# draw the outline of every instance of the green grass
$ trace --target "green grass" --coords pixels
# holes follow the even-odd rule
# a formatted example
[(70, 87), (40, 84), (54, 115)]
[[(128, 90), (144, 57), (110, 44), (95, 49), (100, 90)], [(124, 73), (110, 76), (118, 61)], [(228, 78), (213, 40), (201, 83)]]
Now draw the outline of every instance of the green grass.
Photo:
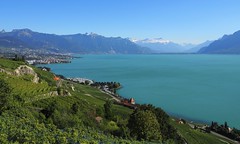
[(19, 61), (15, 61), (7, 59), (1, 58), (0, 59), (0, 68), (2, 68), (6, 70), (11, 70), (9, 71), (15, 70), (19, 65), (23, 65), (26, 63)]
[[(85, 101), (92, 106), (97, 108), (98, 107), (104, 108), (103, 107), (103, 106), (108, 99), (113, 99), (110, 96), (104, 93), (103, 93), (99, 90), (95, 88), (90, 87), (90, 86), (78, 84), (72, 83), (74, 85), (75, 91), (73, 91), (69, 88), (67, 89), (71, 92), (72, 96), (84, 101)], [(114, 112), (116, 113), (128, 115), (132, 113), (134, 111), (130, 109), (119, 105), (115, 105), (114, 103), (113, 108)]]
[[(115, 137), (108, 132), (107, 135), (100, 131), (110, 131), (114, 131), (119, 129), (118, 124), (122, 125), (126, 123), (130, 114), (132, 113), (132, 110), (128, 108), (114, 104), (112, 110), (115, 116), (113, 122), (104, 118), (104, 112), (100, 112), (104, 110), (104, 105), (107, 99), (113, 99), (108, 95), (95, 88), (85, 85), (75, 83), (68, 81), (62, 80), (62, 85), (61, 89), (65, 91), (66, 90), (71, 93), (71, 96), (49, 96), (43, 95), (53, 91), (57, 91), (56, 82), (52, 79), (54, 78), (54, 74), (50, 72), (46, 72), (34, 67), (30, 66), (34, 69), (40, 79), (39, 83), (32, 83), (33, 76), (31, 75), (16, 76), (9, 74), (4, 73), (0, 73), (0, 78), (5, 80), (9, 85), (13, 89), (11, 94), (20, 96), (25, 102), (21, 107), (25, 111), (30, 113), (33, 117), (29, 120), (35, 124), (34, 119), (36, 122), (45, 123), (49, 126), (54, 124), (58, 127), (60, 132), (67, 126), (67, 128), (76, 128), (75, 131), (79, 128), (83, 127), (83, 130), (78, 131), (80, 135), (79, 139), (89, 142), (89, 140), (93, 140), (97, 143), (101, 140), (107, 143), (110, 141), (116, 141), (116, 143), (120, 142), (125, 143), (142, 143), (140, 142), (134, 142)], [(21, 65), (26, 65), (22, 62), (12, 61), (5, 59), (0, 59), (0, 67), (6, 70), (11, 72)], [(51, 113), (51, 117), (47, 118), (42, 112), (48, 110), (50, 108), (54, 109), (53, 113)], [(103, 118), (103, 122), (99, 124), (95, 121), (96, 116), (100, 116)], [(12, 130), (18, 134), (20, 133), (16, 131), (20, 128), (17, 128)], [(31, 129), (28, 124), (23, 123), (26, 127)], [(72, 108), (77, 104), (77, 110)], [(6, 117), (6, 121), (10, 120), (11, 121), (9, 117)], [(10, 130), (7, 126), (4, 130)], [(29, 130), (28, 129), (31, 134), (35, 133)], [(72, 86), (74, 86), (74, 91), (72, 90)], [(14, 123), (12, 128), (16, 127)], [(111, 124), (110, 126), (104, 124)], [(49, 113), (52, 111), (48, 111)], [(52, 131), (48, 129), (46, 130)], [(54, 136), (56, 137), (56, 133)], [(87, 138), (83, 138), (87, 136)]]
[[(26, 101), (34, 101), (38, 100), (43, 101), (48, 101), (46, 100), (41, 100), (45, 98), (41, 95), (51, 92), (50, 91), (56, 90), (56, 82), (53, 80), (54, 74), (50, 72), (43, 71), (38, 68), (34, 67), (32, 67), (34, 70), (38, 75), (40, 79), (40, 83), (36, 84), (36, 83), (31, 82), (32, 76), (30, 75), (26, 75), (18, 77), (10, 75), (4, 73), (0, 73), (0, 77), (8, 82), (10, 86), (11, 86), (13, 90), (13, 94), (21, 96)], [(94, 108), (99, 108), (97, 107), (103, 108), (103, 104), (104, 105), (106, 100), (111, 98), (110, 96), (96, 89), (89, 86), (74, 83), (65, 81), (63, 81), (62, 85), (64, 89), (66, 89), (73, 95), (70, 97), (63, 97), (59, 98), (69, 103), (73, 103), (77, 101), (80, 101), (86, 103)], [(22, 65), (26, 64), (24, 62), (14, 61), (6, 59), (1, 58), (0, 61), (0, 67), (4, 69), (13, 71), (15, 69), (21, 65)], [(128, 109), (128, 108), (116, 105), (114, 105), (114, 111), (121, 114), (128, 114), (132, 112), (132, 110)], [(72, 84), (75, 88), (75, 91), (72, 91), (71, 86)]]
[(21, 97), (26, 101), (28, 101), (31, 99), (36, 98), (36, 96), (40, 96), (43, 94), (45, 94), (50, 92), (56, 90), (56, 88), (51, 86), (49, 86), (47, 82), (43, 81), (40, 83), (34, 83), (31, 81), (32, 77), (31, 75), (27, 75), (16, 77), (17, 76), (8, 75), (4, 73), (0, 73), (0, 78), (4, 79), (9, 85), (12, 89), (12, 93)]
[(40, 79), (41, 80), (42, 80), (46, 81), (49, 85), (54, 86), (56, 85), (56, 83), (53, 78), (54, 78), (54, 74), (50, 72), (44, 71), (41, 70), (41, 69), (34, 67), (32, 67), (35, 72), (36, 72)]
[[(43, 71), (35, 67), (29, 66), (32, 67), (37, 74), (40, 79), (39, 83), (34, 83), (32, 82), (33, 76), (31, 75), (15, 76), (4, 73), (0, 73), (0, 78), (4, 79), (10, 86), (12, 89), (14, 95), (18, 95), (19, 96), (25, 100), (25, 102), (30, 101), (35, 101), (39, 99), (43, 98), (43, 95), (56, 90), (56, 82), (53, 80), (54, 76), (52, 73)], [(4, 69), (11, 72), (13, 71), (21, 65), (26, 65), (24, 62), (18, 61), (9, 60), (9, 59), (0, 58), (0, 68)]]
[[(15, 61), (3, 58), (0, 58), (0, 68), (4, 69), (11, 72), (18, 68), (21, 65), (25, 65), (27, 64), (21, 61)], [(33, 68), (36, 73), (37, 73), (40, 78), (41, 79), (47, 82), (51, 85), (56, 85), (56, 82), (53, 80), (54, 74), (49, 72), (43, 71), (38, 68), (35, 67), (28, 65)]]
[(232, 144), (231, 142), (222, 138), (220, 138), (212, 134), (208, 133), (202, 132), (199, 130), (192, 129), (188, 124), (179, 124), (175, 121), (171, 120), (171, 124), (175, 127), (181, 136), (190, 144), (225, 144), (227, 143)]
[[(71, 103), (71, 104), (75, 102), (83, 102), (90, 106), (94, 108), (98, 108), (99, 107), (103, 108), (104, 103), (105, 105), (106, 100), (111, 99), (111, 97), (95, 88), (90, 87), (90, 86), (78, 84), (66, 81), (63, 81), (62, 84), (63, 88), (67, 90), (71, 93), (71, 96), (65, 96), (67, 97), (60, 96), (57, 98), (52, 98), (55, 99), (60, 99), (64, 101), (64, 103)], [(113, 108), (116, 112), (128, 114), (132, 113), (132, 110), (128, 108), (114, 104)], [(43, 101), (49, 101), (47, 100), (42, 100), (38, 102), (41, 103), (46, 103)], [(73, 85), (75, 90), (74, 92), (71, 88), (71, 85)]]

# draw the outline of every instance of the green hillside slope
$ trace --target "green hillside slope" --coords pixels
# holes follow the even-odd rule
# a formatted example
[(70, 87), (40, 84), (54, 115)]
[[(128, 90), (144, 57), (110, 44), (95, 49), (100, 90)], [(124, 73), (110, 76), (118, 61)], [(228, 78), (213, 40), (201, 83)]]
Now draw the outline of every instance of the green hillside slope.
[[(103, 93), (96, 89), (89, 86), (77, 84), (69, 81), (61, 80), (62, 82), (54, 81), (54, 74), (49, 72), (43, 71), (37, 68), (33, 67), (32, 68), (37, 74), (40, 79), (37, 84), (32, 81), (34, 75), (26, 74), (17, 77), (14, 72), (20, 65), (27, 65), (23, 62), (15, 61), (4, 59), (0, 59), (0, 82), (6, 84), (11, 90), (11, 94), (0, 95), (0, 101), (7, 105), (1, 110), (0, 123), (1, 128), (0, 131), (0, 143), (82, 143), (96, 143), (100, 142), (109, 143), (116, 143), (120, 142), (125, 143), (141, 143), (136, 141), (114, 136), (113, 133), (117, 133), (120, 129), (116, 122), (125, 124), (132, 111), (131, 109), (117, 105), (113, 105), (112, 109), (117, 117), (112, 120), (108, 120), (104, 118), (104, 110), (103, 106), (107, 100), (112, 98), (108, 95)], [(95, 120), (97, 116), (103, 119), (100, 123)], [(10, 102), (3, 101), (5, 96)], [(57, 93), (50, 95), (47, 94), (56, 91)], [(59, 87), (58, 88), (57, 83), (61, 83)], [(68, 95), (64, 94), (65, 91)]]
[(149, 105), (144, 105), (140, 106), (135, 110), (115, 104), (112, 97), (91, 86), (80, 84), (63, 79), (56, 79), (54, 74), (26, 64), (23, 62), (4, 59), (0, 58), (0, 143), (64, 143), (70, 143), (74, 144), (83, 143), (186, 143), (184, 142), (193, 143), (200, 142), (205, 144), (216, 143), (224, 143), (229, 142), (209, 134), (200, 132), (193, 130), (183, 125), (179, 125), (171, 121), (168, 115), (162, 110)]

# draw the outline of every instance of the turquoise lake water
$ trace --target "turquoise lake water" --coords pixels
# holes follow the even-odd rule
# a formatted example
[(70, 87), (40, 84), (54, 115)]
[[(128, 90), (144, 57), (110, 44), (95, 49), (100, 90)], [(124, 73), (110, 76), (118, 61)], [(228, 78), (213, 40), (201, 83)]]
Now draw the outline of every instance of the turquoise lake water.
[(240, 128), (240, 55), (83, 55), (82, 58), (72, 60), (72, 63), (68, 64), (52, 64), (48, 65), (55, 73), (63, 75), (67, 77), (82, 77), (92, 79), (96, 81), (116, 81), (121, 83), (123, 87), (118, 92), (121, 96), (129, 98), (134, 97), (137, 103), (150, 103), (163, 109), (170, 114), (195, 121), (206, 122), (216, 121), (220, 123), (227, 121), (230, 126)]

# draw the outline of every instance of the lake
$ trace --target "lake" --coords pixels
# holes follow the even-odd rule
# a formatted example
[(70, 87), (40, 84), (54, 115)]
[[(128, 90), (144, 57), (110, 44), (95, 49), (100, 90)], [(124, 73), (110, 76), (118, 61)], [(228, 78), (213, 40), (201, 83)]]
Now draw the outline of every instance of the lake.
[(169, 55), (161, 54), (159, 55), (80, 55), (83, 58), (73, 59), (71, 64), (52, 64), (48, 65), (55, 73), (63, 75), (67, 77), (82, 77), (92, 79), (96, 81), (116, 81), (121, 83), (123, 88), (118, 91), (119, 94), (124, 97), (129, 98), (134, 97), (137, 103), (149, 103), (162, 108), (171, 115), (180, 117), (199, 122), (207, 122), (216, 121), (220, 123), (227, 121), (230, 126), (240, 128), (240, 103), (240, 55), (190, 55), (192, 54), (180, 55), (175, 54)]

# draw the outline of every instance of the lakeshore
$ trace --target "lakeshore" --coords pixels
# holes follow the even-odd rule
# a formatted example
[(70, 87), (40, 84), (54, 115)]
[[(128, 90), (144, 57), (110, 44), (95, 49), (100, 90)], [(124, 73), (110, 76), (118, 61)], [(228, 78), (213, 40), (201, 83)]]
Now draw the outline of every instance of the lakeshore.
[[(35, 110), (47, 116), (49, 113), (48, 109), (54, 105), (61, 108), (56, 109), (62, 112), (66, 112), (67, 116), (62, 117), (61, 121), (55, 121), (59, 119), (54, 119), (54, 124), (58, 125), (62, 120), (70, 117), (70, 122), (74, 121), (70, 115), (76, 114), (79, 105), (85, 104), (90, 106), (87, 108), (81, 106), (81, 110), (79, 112), (86, 114), (86, 113), (83, 109), (92, 111), (86, 115), (87, 121), (92, 120), (92, 122), (98, 121), (98, 124), (102, 123), (105, 126), (106, 122), (110, 124), (115, 123), (122, 124), (122, 122), (119, 118), (129, 119), (125, 116), (130, 116), (128, 123), (131, 123), (132, 116), (139, 112), (144, 112), (151, 111), (157, 117), (159, 125), (161, 123), (160, 132), (164, 137), (171, 133), (178, 137), (178, 141), (190, 143), (196, 143), (191, 139), (193, 138), (202, 142), (199, 143), (217, 143), (222, 144), (223, 142), (233, 144), (223, 137), (216, 136), (205, 131), (203, 127), (199, 127), (195, 126), (192, 128), (188, 125), (184, 119), (173, 120), (160, 108), (150, 105), (141, 105), (137, 106), (136, 110), (132, 110), (128, 108), (114, 104), (110, 108), (112, 107), (114, 111), (114, 121), (109, 121), (108, 117), (99, 110), (104, 104), (105, 114), (107, 114), (106, 105), (113, 103), (108, 100), (112, 98), (100, 91), (97, 87), (103, 88), (105, 90), (111, 91), (115, 92), (113, 88), (117, 89), (121, 87), (121, 84), (117, 82), (97, 82), (93, 85), (89, 85), (90, 83), (86, 82), (79, 84), (79, 81), (74, 81), (66, 79), (63, 75), (58, 75), (54, 73), (50, 72), (50, 68), (44, 67), (37, 68), (33, 68), (29, 67), (33, 71), (30, 74), (37, 72), (39, 77), (42, 77), (50, 83), (45, 83), (44, 87), (38, 87), (44, 83), (37, 83), (38, 86), (32, 87), (33, 85), (26, 87), (29, 94), (23, 93), (18, 93), (25, 97), (31, 97), (31, 99), (26, 99), (28, 104), (34, 104), (30, 107), (26, 106), (26, 110), (29, 109), (30, 111)], [(10, 67), (14, 70), (16, 69), (16, 65), (13, 65), (13, 63), (20, 65), (17, 69), (21, 69), (23, 73), (28, 73), (29, 71), (21, 68), (21, 64), (26, 64), (21, 61), (17, 61), (1, 60), (5, 62), (0, 66), (4, 68)], [(224, 130), (228, 127), (226, 123), (224, 127), (217, 125), (217, 123), (213, 123), (210, 129), (214, 129), (218, 130), (219, 128)], [(24, 81), (32, 84), (33, 81), (30, 79), (22, 79), (21, 77), (17, 77), (13, 76), (18, 83)], [(20, 92), (22, 88), (15, 84), (17, 83), (10, 81), (12, 86)], [(130, 99), (122, 102), (124, 103), (136, 105), (134, 99)], [(39, 105), (34, 105), (37, 103), (45, 103), (50, 102), (45, 108)], [(46, 95), (46, 92), (53, 91), (51, 90), (56, 90), (54, 95)], [(32, 96), (32, 90), (39, 92), (43, 92), (45, 93), (36, 93), (35, 92), (36, 96)], [(64, 111), (63, 107), (66, 108), (71, 105), (70, 111)], [(189, 131), (192, 135), (190, 136), (184, 134)], [(165, 137), (163, 141), (170, 138), (169, 137)], [(148, 118), (148, 116), (144, 116), (143, 119)], [(89, 118), (89, 114), (94, 114)], [(84, 117), (80, 116), (80, 118), (84, 120)], [(68, 125), (68, 123), (63, 123), (66, 124), (64, 127)], [(5, 75), (4, 79), (8, 79)], [(78, 79), (82, 80), (82, 78), (76, 78)], [(95, 88), (91, 87), (91, 86), (95, 86)], [(44, 90), (38, 90), (44, 88)], [(148, 132), (145, 129), (144, 132)], [(177, 131), (181, 133), (177, 134)], [(102, 119), (105, 115), (104, 120)], [(4, 71), (8, 71), (9, 69)], [(100, 122), (103, 120), (104, 122)], [(235, 131), (234, 129), (231, 131)], [(182, 138), (179, 136), (180, 134)], [(206, 142), (205, 137), (207, 140)]]
[[(112, 82), (95, 82), (98, 84), (94, 85), (94, 80), (86, 78), (71, 78), (71, 80), (82, 84), (90, 84), (91, 81), (92, 83), (91, 85), (103, 92), (111, 96), (115, 102), (115, 103), (131, 108), (135, 109), (137, 104), (131, 105), (131, 103), (130, 99), (133, 98), (137, 100), (137, 103), (143, 104), (139, 98), (140, 97), (130, 96), (126, 96), (122, 97), (121, 91), (128, 88), (128, 86), (126, 85), (124, 85), (124, 89), (119, 89), (122, 85), (118, 84), (120, 85), (120, 87), (116, 87), (117, 89), (109, 89), (109, 85), (108, 84), (114, 83)], [(199, 129), (199, 131), (207, 132), (211, 132), (211, 128), (209, 131), (211, 121), (215, 121), (215, 119), (212, 119), (206, 122), (204, 121), (203, 123), (203, 118), (199, 119), (199, 120), (197, 119), (187, 118), (183, 115), (180, 114), (176, 115), (172, 115), (171, 113), (172, 119), (173, 117), (175, 122), (176, 121), (179, 125), (179, 121), (183, 121), (182, 120), (187, 124), (193, 129)], [(70, 64), (60, 64), (62, 65), (66, 68), (70, 65), (72, 65), (72, 63)], [(64, 75), (69, 75), (69, 73), (64, 73)], [(50, 65), (53, 66), (60, 66), (58, 65)], [(148, 87), (148, 85), (145, 85), (144, 87)], [(82, 58), (81, 61), (86, 59)], [(199, 122), (201, 126), (197, 126), (199, 125)], [(112, 78), (110, 81), (113, 80)], [(97, 73), (96, 73), (94, 74), (99, 74)], [(109, 73), (107, 74), (112, 74), (110, 73)], [(102, 80), (105, 81), (105, 80), (106, 79)], [(150, 83), (149, 83), (147, 84), (152, 84)], [(73, 63), (74, 65), (74, 60)], [(73, 70), (74, 72), (74, 67)], [(55, 72), (54, 69), (53, 71)], [(103, 64), (102, 66), (104, 66)], [(137, 84), (136, 86), (138, 86)], [(143, 88), (145, 89), (147, 88)], [(147, 103), (146, 101), (145, 103)], [(228, 128), (230, 128), (229, 126)], [(214, 130), (213, 128), (212, 130)]]
[[(202, 133), (208, 133), (216, 136), (217, 137), (221, 138), (220, 140), (225, 143), (229, 143), (230, 142), (234, 144), (239, 144), (240, 142), (240, 136), (238, 137), (231, 135), (234, 128), (233, 129), (228, 126), (225, 121), (225, 126), (219, 125), (215, 122), (212, 122), (212, 125), (211, 125), (204, 123), (200, 123), (196, 121), (192, 121), (188, 119), (184, 119), (180, 117), (172, 116), (171, 117), (171, 118), (173, 125), (177, 126), (178, 125), (188, 125), (190, 129), (201, 132)], [(94, 82), (94, 80), (92, 80), (84, 78), (66, 78), (66, 80), (77, 83), (91, 86), (110, 96), (114, 102), (116, 104), (121, 105), (127, 107), (131, 109), (137, 109), (140, 104), (135, 103), (135, 102), (134, 98), (132, 98), (128, 99), (121, 96), (116, 93), (116, 89), (120, 89), (121, 88), (121, 84), (116, 82)], [(224, 131), (219, 131), (219, 129), (224, 129)], [(114, 88), (113, 85), (118, 85)]]
[(124, 88), (117, 90), (118, 94), (130, 99), (132, 96), (139, 104), (149, 103), (162, 108), (168, 113), (172, 115), (173, 114), (179, 117), (196, 121), (211, 123), (211, 121), (216, 121), (220, 123), (228, 122), (229, 126), (239, 128), (240, 116), (236, 110), (240, 108), (238, 104), (240, 91), (237, 86), (240, 81), (240, 77), (236, 76), (240, 73), (240, 69), (238, 66), (240, 60), (239, 56), (233, 55), (83, 55), (81, 59), (73, 59), (71, 64), (52, 64), (48, 65), (55, 73), (63, 75), (67, 77), (84, 77), (89, 79), (93, 79), (97, 81), (110, 81), (114, 80), (120, 82)]
[(88, 79), (84, 78), (65, 78), (66, 80), (78, 83), (80, 84), (89, 85), (100, 90), (102, 92), (110, 96), (116, 105), (117, 104), (133, 109), (136, 109), (139, 104), (136, 104), (134, 98), (132, 98), (128, 99), (123, 97), (118, 94), (117, 94), (116, 90), (117, 90), (121, 88), (121, 84), (118, 82), (96, 82), (93, 80)]

